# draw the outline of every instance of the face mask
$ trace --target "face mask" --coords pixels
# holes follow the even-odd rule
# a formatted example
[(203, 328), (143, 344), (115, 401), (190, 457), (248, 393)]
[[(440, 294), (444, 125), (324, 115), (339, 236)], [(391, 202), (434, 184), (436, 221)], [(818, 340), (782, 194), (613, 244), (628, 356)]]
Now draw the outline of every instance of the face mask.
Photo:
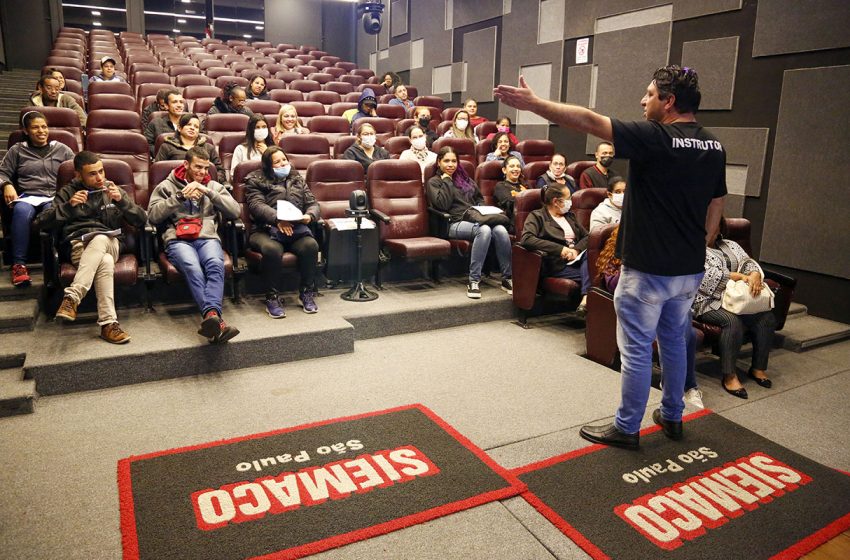
[(563, 174), (565, 174), (563, 170), (557, 172), (553, 171), (550, 170), (550, 173), (554, 178), (559, 179), (565, 175)]
[(254, 139), (257, 141), (264, 141), (268, 136), (268, 129), (266, 128), (259, 128), (254, 130)]
[(620, 207), (622, 207), (624, 199), (624, 194), (626, 193), (613, 193), (612, 196), (612, 202), (615, 206)]
[(430, 121), (430, 117), (423, 117), (418, 120), (419, 125), (423, 127), (423, 128), (427, 128), (429, 125)]
[(411, 144), (413, 148), (417, 150), (421, 150), (425, 149), (426, 145), (426, 137), (422, 136), (411, 140)]
[(565, 215), (566, 214), (570, 211), (572, 204), (571, 200), (570, 199), (566, 199), (561, 203), (560, 208), (561, 213)]
[(602, 166), (607, 168), (611, 166), (613, 162), (614, 158), (612, 157), (606, 157), (608, 156), (600, 158), (600, 163)]
[(469, 123), (469, 121), (465, 119), (458, 119), (456, 122), (456, 126), (458, 130), (465, 131)]
[(368, 147), (372, 147), (375, 145), (376, 141), (376, 137), (377, 136), (369, 134), (371, 135), (365, 135), (361, 136), (361, 142), (364, 146)]
[(287, 165), (282, 167), (277, 168), (273, 168), (274, 176), (279, 179), (286, 178), (289, 174), (291, 169), (291, 165)]
[(501, 133), (507, 133), (510, 131), (510, 127), (508, 126), (497, 126), (497, 131)]

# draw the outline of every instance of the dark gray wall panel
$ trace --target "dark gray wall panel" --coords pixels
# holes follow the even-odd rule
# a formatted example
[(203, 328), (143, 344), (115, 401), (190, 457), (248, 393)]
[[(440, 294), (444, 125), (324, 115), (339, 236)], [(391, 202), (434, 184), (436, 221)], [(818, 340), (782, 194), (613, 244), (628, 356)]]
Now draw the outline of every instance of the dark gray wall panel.
[(266, 40), (274, 44), (283, 42), (310, 45), (321, 47), (322, 41), (322, 10), (320, 4), (307, 3), (297, 0), (266, 0), (264, 17), (266, 22), (265, 29)]
[(744, 217), (744, 210), (745, 198), (743, 195), (727, 194), (724, 203), (724, 216), (726, 217), (735, 218)]
[(410, 69), (411, 51), (411, 42), (404, 42), (390, 47), (390, 53), (389, 64), (393, 71), (398, 72), (405, 71)]
[(516, 125), (516, 134), (519, 139), (549, 139), (549, 125), (535, 125)]
[[(453, 27), (457, 28), (482, 21), (501, 16), (503, 9), (503, 4), (502, 0), (453, 0)], [(434, 13), (434, 16), (439, 17), (443, 12)]]
[(394, 0), (391, 4), (391, 36), (394, 37), (406, 34), (408, 31), (408, 0)]
[(584, 65), (570, 66), (567, 70), (567, 88), (565, 97), (565, 101), (568, 103), (589, 107), (590, 103), (591, 81), (593, 66), (589, 64)]
[(479, 102), (486, 102), (493, 101), (493, 91), (495, 76), (495, 65), (497, 30), (496, 26), (483, 29), (465, 34), (463, 40), (463, 59), (467, 64), (466, 89), (463, 93), (464, 98), (470, 97), (474, 98)]
[(463, 90), (466, 79), (467, 66), (463, 61), (452, 63), (451, 72), (451, 92), (459, 92)]
[[(785, 71), (771, 168), (770, 187), (761, 248), (762, 260), (782, 265), (850, 279), (850, 227), (846, 224), (850, 213), (850, 199), (845, 178), (850, 176), (850, 160), (846, 153), (850, 140), (850, 109), (845, 96), (834, 93), (850, 91), (850, 65)], [(829, 170), (813, 180), (812, 170)]]
[(791, 2), (787, 0), (760, 0), (758, 4), (753, 51), (753, 57), (845, 47), (850, 46), (850, 7), (847, 0), (811, 0)]
[[(560, 99), (560, 93), (563, 52), (563, 41), (556, 41), (538, 45), (536, 41), (539, 12), (539, 0), (512, 0), (511, 11), (502, 17), (501, 57), (499, 74), (501, 83), (516, 85), (520, 67), (538, 64), (552, 64), (552, 78), (549, 92), (536, 91), (539, 95), (555, 100)], [(498, 114), (509, 116), (515, 123), (517, 113), (515, 109), (499, 103)]]
[(702, 0), (698, 1), (688, 0), (673, 1), (673, 16), (674, 20), (680, 20), (693, 18), (701, 16), (735, 10), (739, 10), (742, 5), (742, 0)]
[(369, 55), (377, 50), (377, 43), (376, 36), (367, 34), (362, 30), (362, 26), (358, 25), (357, 40), (357, 58), (354, 62), (361, 68), (369, 68)]
[(445, 0), (416, 0), (409, 5), (410, 15), (410, 26), (411, 40), (424, 39), (424, 66), (419, 69), (411, 69), (410, 76), (410, 83), (417, 87), (420, 95), (430, 95), (432, 91), (432, 71), (435, 66), (440, 66), (452, 64), (453, 34), (451, 30), (445, 30)]
[(739, 37), (725, 37), (714, 39), (685, 42), (682, 49), (682, 66), (694, 68), (698, 73), (702, 97), (700, 106), (700, 110), (731, 110), (732, 106), (736, 71)]
[[(594, 37), (594, 62), (598, 67), (598, 74), (595, 110), (602, 114), (626, 120), (641, 120), (643, 112), (640, 103), (653, 74), (656, 69), (667, 64), (670, 45), (671, 24), (669, 22), (599, 34)], [(589, 135), (587, 145), (588, 152), (593, 152), (599, 140)], [(640, 52), (640, 56), (624, 56), (624, 53), (635, 53)]]
[(708, 127), (706, 128), (717, 137), (726, 150), (727, 164), (743, 165), (748, 167), (746, 184), (743, 194), (754, 197), (760, 196), (763, 177), (769, 130), (765, 128), (742, 128)]

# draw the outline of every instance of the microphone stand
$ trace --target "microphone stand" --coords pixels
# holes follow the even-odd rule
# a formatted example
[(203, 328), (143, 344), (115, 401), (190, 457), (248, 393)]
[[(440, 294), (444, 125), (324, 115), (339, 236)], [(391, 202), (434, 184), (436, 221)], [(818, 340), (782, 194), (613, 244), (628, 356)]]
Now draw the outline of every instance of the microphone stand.
[(346, 209), (346, 215), (355, 219), (356, 227), (357, 250), (356, 255), (356, 273), (354, 285), (346, 292), (340, 296), (343, 300), (359, 302), (372, 301), (378, 298), (378, 294), (367, 290), (362, 279), (362, 248), (363, 250), (361, 221), (370, 214), (367, 209), (359, 210)]

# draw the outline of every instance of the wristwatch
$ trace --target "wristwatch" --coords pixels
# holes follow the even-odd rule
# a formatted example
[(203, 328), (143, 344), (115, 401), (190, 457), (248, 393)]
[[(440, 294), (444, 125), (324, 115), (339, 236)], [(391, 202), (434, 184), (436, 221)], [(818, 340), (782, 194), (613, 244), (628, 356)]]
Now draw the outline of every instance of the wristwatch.
[(185, 195), (182, 190), (180, 190), (175, 194), (176, 198), (181, 201), (185, 201), (186, 199)]

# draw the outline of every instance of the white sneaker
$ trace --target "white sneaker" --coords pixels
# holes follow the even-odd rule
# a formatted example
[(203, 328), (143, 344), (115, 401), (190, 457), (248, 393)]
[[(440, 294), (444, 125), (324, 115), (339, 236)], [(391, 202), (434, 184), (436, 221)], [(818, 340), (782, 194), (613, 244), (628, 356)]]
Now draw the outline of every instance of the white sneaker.
[(702, 400), (702, 392), (697, 388), (693, 388), (686, 391), (684, 395), (684, 399), (685, 403), (690, 404), (695, 407), (701, 409), (705, 409), (704, 404)]
[(480, 283), (472, 281), (468, 283), (467, 290), (467, 296), (472, 299), (481, 299)]

